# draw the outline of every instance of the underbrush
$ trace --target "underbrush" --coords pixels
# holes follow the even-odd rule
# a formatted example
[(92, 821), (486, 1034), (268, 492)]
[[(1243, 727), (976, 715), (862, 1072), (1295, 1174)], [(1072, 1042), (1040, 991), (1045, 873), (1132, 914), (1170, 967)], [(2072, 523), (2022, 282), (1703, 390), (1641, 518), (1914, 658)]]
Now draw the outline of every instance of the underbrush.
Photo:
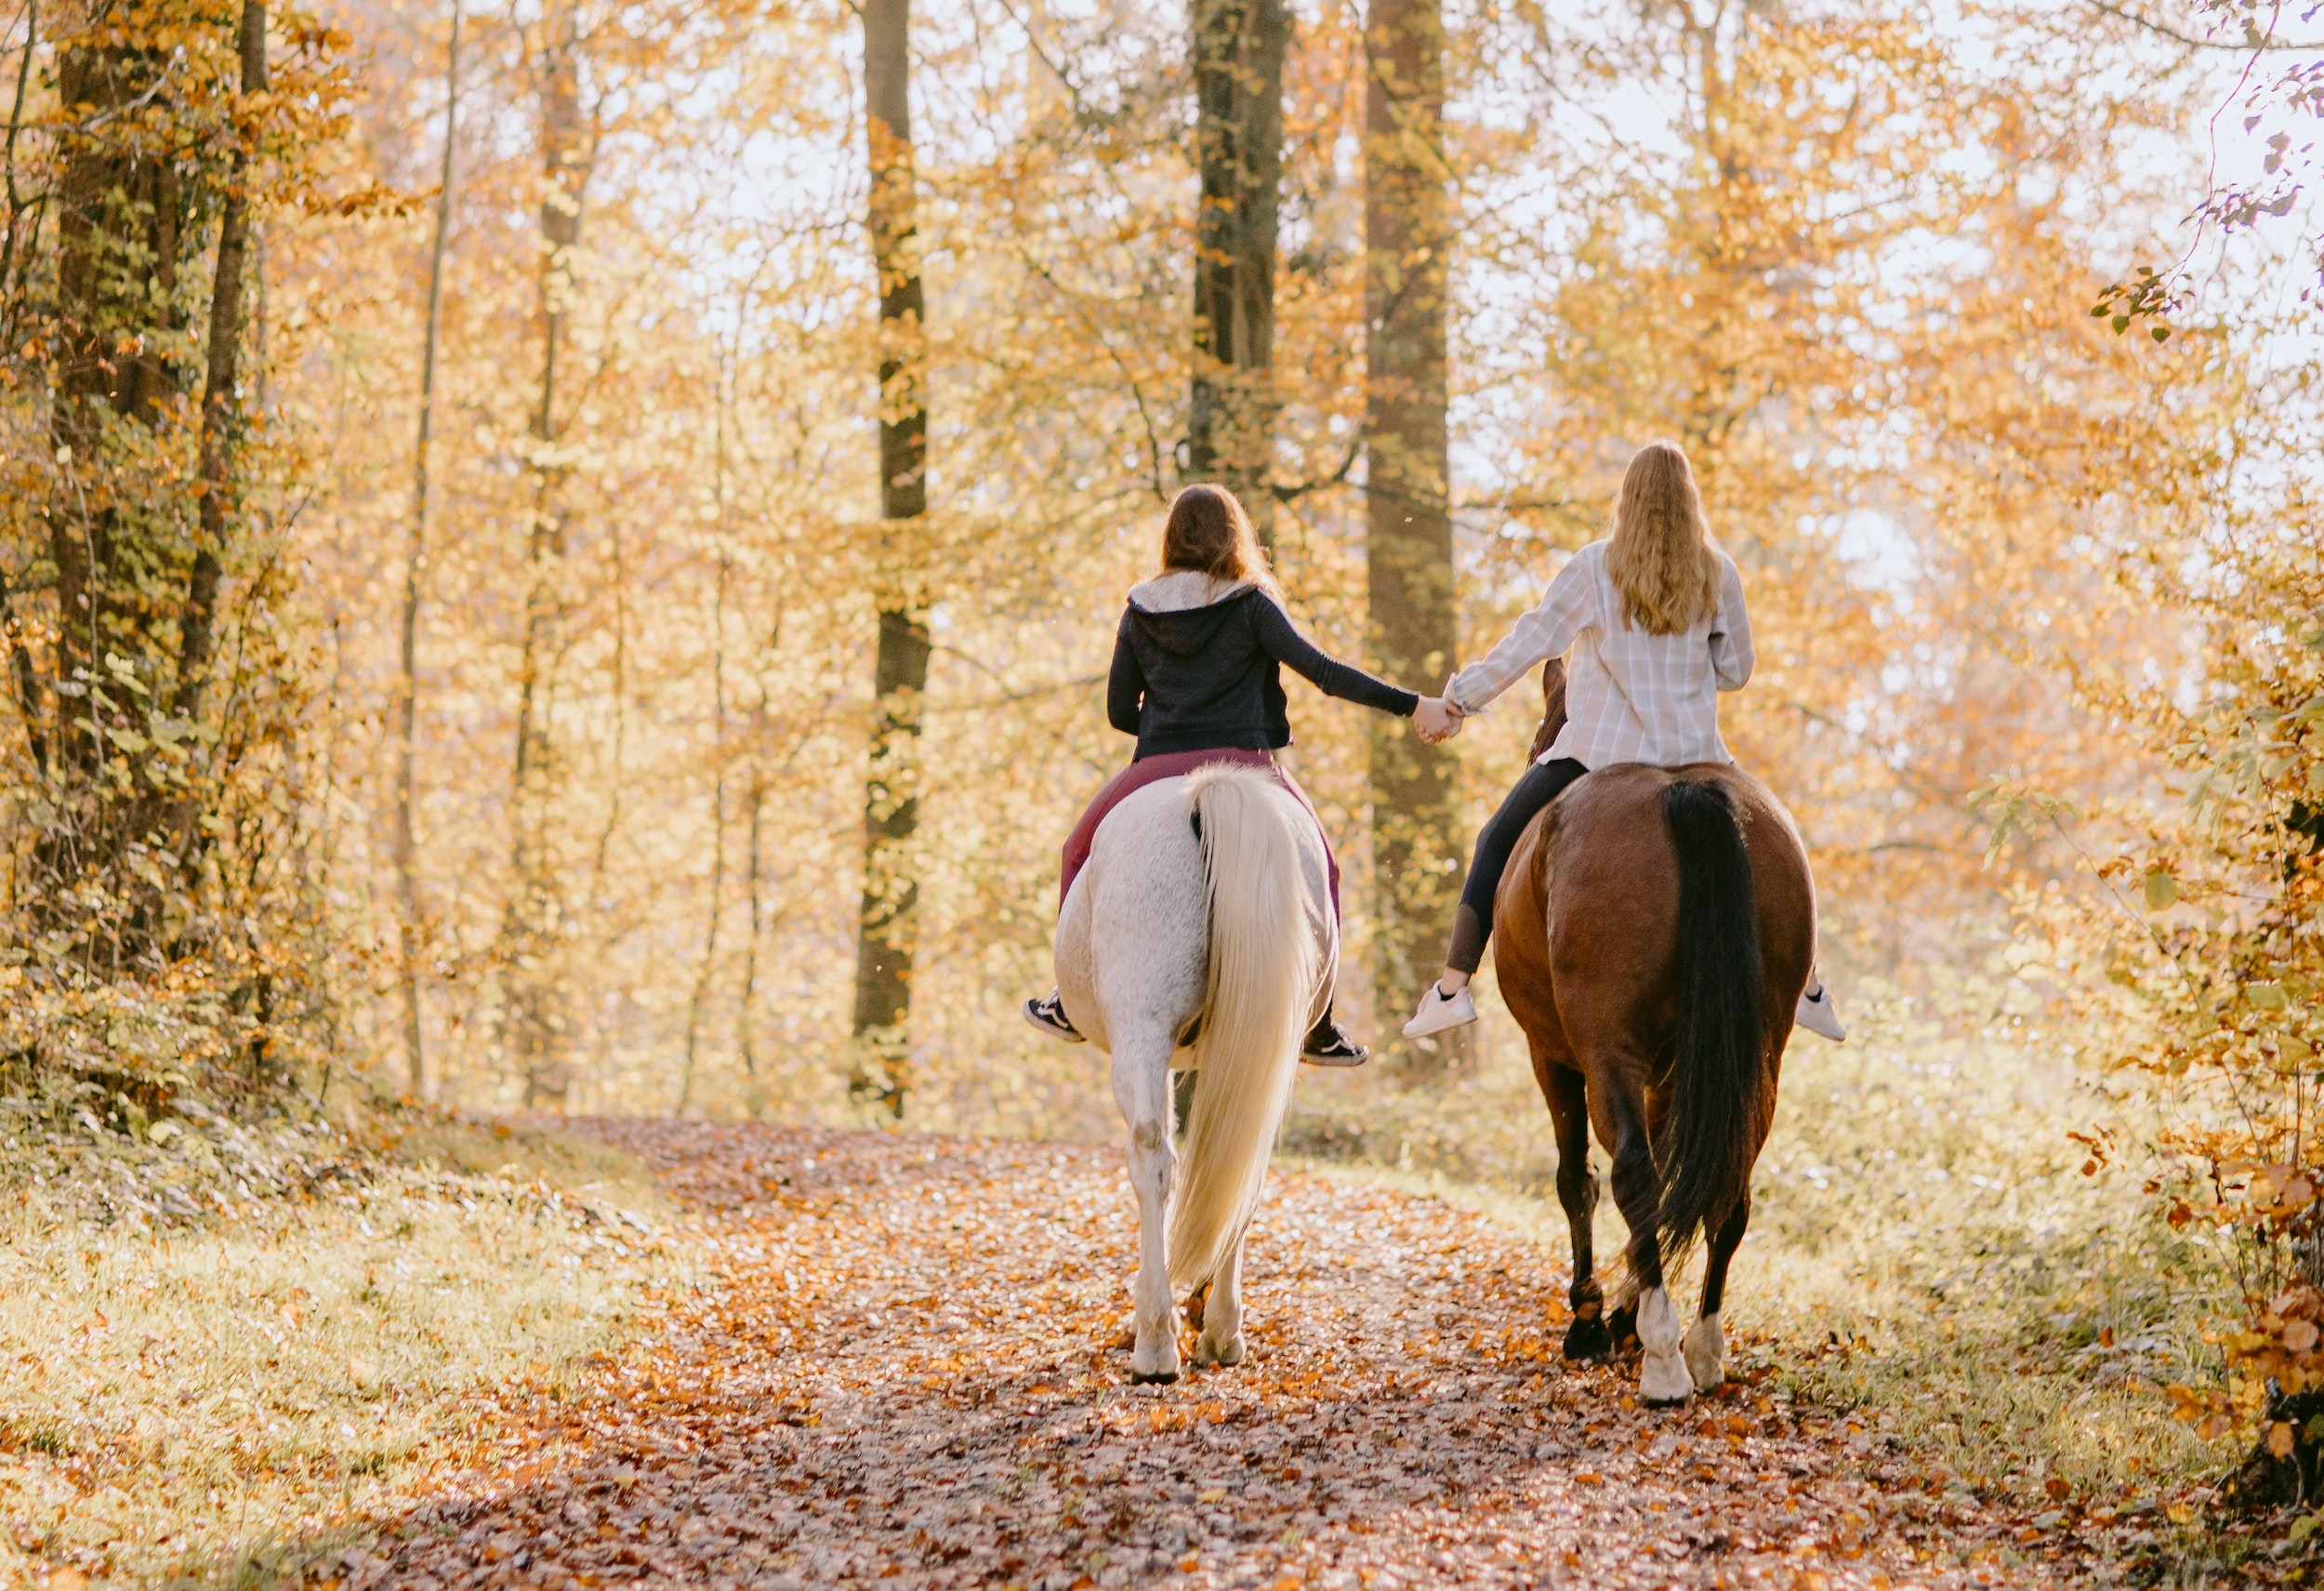
[(406, 1492), (435, 1470), (477, 1463), (501, 1401), (559, 1393), (563, 1365), (626, 1334), (654, 1311), (676, 1269), (667, 1212), (643, 1171), (603, 1147), (532, 1129), (405, 1112), (348, 1123), (231, 1123), (180, 1104), (174, 1132), (72, 1134), (22, 1118), (0, 1161), (0, 1571), (11, 1579), (258, 1582), (284, 1555), (320, 1549), (391, 1492)]
[[(2154, 1219), (2135, 1165), (2083, 1173), (2087, 1149), (2067, 1134), (2108, 1123), (2125, 1143), (2136, 1138), (2136, 1102), (2101, 1094), (2027, 1025), (2033, 999), (2013, 983), (1940, 977), (1935, 988), (1950, 1016), (1942, 1026), (1911, 1000), (1879, 985), (1846, 990), (1851, 1039), (1841, 1047), (1801, 1033), (1789, 1045), (1775, 1131), (1756, 1170), (1752, 1226), (1734, 1267), (1723, 1318), (1740, 1362), (1767, 1364), (1793, 1396), (1855, 1412), (1866, 1440), (1910, 1451), (1925, 1481), (2089, 1511), (2187, 1513), (2189, 1493), (2234, 1461), (2231, 1444), (2203, 1442), (2172, 1418), (2162, 1386), (2216, 1373), (2217, 1350), (2206, 1343), (2199, 1301), (2230, 1294), (2221, 1253), (2199, 1233), (2175, 1234)], [(1567, 1226), (1555, 1200), (1550, 1123), (1512, 1023), (1494, 1009), (1474, 1075), (1428, 1091), (1398, 1091), (1386, 1078), (1304, 1077), (1285, 1147), (1326, 1169), (1359, 1167), (1479, 1208), (1565, 1255)], [(1602, 1269), (1616, 1266), (1626, 1230), (1608, 1193), (1599, 1207), (1595, 1239)], [(1691, 1297), (1701, 1268), (1696, 1260), (1682, 1292)]]

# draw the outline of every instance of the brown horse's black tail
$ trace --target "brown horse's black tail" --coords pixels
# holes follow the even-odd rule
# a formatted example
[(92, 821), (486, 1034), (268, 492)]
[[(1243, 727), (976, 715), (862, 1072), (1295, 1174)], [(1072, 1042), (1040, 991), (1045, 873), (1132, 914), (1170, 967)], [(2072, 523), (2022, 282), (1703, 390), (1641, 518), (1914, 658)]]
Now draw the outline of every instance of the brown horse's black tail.
[(1738, 821), (1726, 789), (1715, 783), (1678, 781), (1663, 791), (1664, 816), (1677, 854), (1680, 882), (1678, 945), (1681, 1009), (1665, 1142), (1656, 1145), (1661, 1185), (1657, 1233), (1666, 1259), (1684, 1253), (1697, 1236), (1715, 1233), (1748, 1190), (1752, 1165), (1765, 1131), (1766, 1093), (1762, 1080), (1766, 1041), (1765, 984), (1752, 872)]

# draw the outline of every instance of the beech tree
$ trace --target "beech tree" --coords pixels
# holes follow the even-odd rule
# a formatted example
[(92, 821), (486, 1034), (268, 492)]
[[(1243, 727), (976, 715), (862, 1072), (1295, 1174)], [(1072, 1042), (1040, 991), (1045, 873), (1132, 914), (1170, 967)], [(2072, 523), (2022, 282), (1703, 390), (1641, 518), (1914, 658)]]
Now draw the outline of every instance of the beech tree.
[(538, 281), (538, 395), (530, 428), (532, 497), (525, 544), (528, 580), (517, 677), (517, 716), (511, 807), (512, 877), (502, 952), (507, 1006), (504, 1023), (529, 1105), (563, 1103), (567, 1094), (565, 976), (560, 962), (566, 928), (565, 882), (553, 841), (565, 758), (557, 736), (555, 674), (566, 649), (569, 504), (565, 499), (564, 418), (559, 405), (562, 359), (588, 179), (597, 143), (580, 84), (584, 41), (578, 7), (569, 2), (548, 7), (529, 31), (526, 65), (537, 101), (537, 146), (542, 176)]
[(1193, 0), (1191, 53), (1195, 86), (1195, 163), (1201, 187), (1195, 230), (1195, 327), (1184, 474), (1188, 481), (1215, 481), (1229, 486), (1247, 504), (1264, 539), (1272, 545), (1275, 485), (1273, 468), (1274, 302), (1283, 125), (1281, 104), (1289, 21), (1281, 0)]
[[(1439, 0), (1372, 0), (1365, 31), (1365, 510), (1369, 634), (1379, 672), (1424, 694), (1438, 688), (1458, 660), (1447, 427), (1446, 294), (1453, 240), (1445, 126), (1445, 24)], [(1424, 746), (1401, 724), (1381, 720), (1371, 727), (1372, 842), (1377, 920), (1373, 953), (1376, 1012), (1384, 1019), (1408, 1005), (1436, 974), (1464, 863), (1453, 749)], [(1403, 1056), (1408, 1068), (1433, 1070), (1449, 1050), (1440, 1046)]]
[(879, 356), (878, 466), (879, 524), (875, 557), (878, 634), (870, 760), (865, 792), (864, 879), (852, 1031), (860, 1052), (850, 1087), (901, 1118), (910, 1093), (910, 1019), (919, 890), (914, 843), (919, 821), (921, 702), (929, 673), (926, 576), (919, 564), (916, 523), (927, 512), (927, 410), (923, 343), (924, 298), (919, 272), (909, 103), (909, 0), (867, 0), (863, 8), (866, 145), (870, 165), (870, 232), (878, 284)]

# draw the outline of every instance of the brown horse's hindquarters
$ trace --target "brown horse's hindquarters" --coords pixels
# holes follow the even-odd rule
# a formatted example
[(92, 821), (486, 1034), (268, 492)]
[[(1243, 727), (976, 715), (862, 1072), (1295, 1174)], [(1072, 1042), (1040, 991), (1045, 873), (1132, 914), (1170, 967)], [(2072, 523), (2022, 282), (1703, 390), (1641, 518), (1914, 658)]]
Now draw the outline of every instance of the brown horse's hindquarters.
[(1813, 908), (1804, 855), (1789, 824), (1761, 782), (1730, 764), (1695, 764), (1674, 770), (1629, 763), (1600, 770), (1575, 784), (1528, 830), (1512, 855), (1496, 903), (1496, 960), (1501, 994), (1538, 1054), (1578, 1067), (1589, 1052), (1630, 1056), (1644, 1087), (1661, 1068), (1677, 1040), (1680, 993), (1680, 857), (1663, 810), (1666, 789), (1677, 782), (1712, 783), (1727, 794), (1750, 852), (1770, 1030), (1779, 1043), (1812, 955)]
[(1680, 861), (1662, 811), (1663, 791), (1677, 779), (1717, 783), (1730, 794), (1750, 856), (1770, 1029), (1778, 1050), (1814, 956), (1814, 905), (1806, 860), (1793, 828), (1763, 784), (1731, 764), (1705, 763), (1669, 770), (1637, 763), (1607, 767), (1578, 782), (1530, 825), (1512, 854), (1496, 898), (1494, 955), (1501, 996), (1536, 1050), (1578, 1062), (1582, 1045), (1643, 1050), (1649, 1062), (1666, 1051), (1675, 1033)]

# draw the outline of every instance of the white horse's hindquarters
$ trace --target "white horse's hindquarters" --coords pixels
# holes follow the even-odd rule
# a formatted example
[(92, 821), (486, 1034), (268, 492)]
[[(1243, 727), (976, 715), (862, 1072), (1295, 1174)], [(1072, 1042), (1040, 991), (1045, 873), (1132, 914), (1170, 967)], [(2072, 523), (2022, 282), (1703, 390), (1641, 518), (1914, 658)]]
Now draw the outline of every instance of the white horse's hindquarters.
[(1093, 837), (1092, 849), (1060, 913), (1054, 967), (1067, 1014), (1086, 1036), (1111, 1053), (1113, 1025), (1155, 1026), (1176, 1035), (1199, 1014), (1204, 997), (1208, 906), (1201, 847), (1190, 820), (1183, 778), (1172, 777), (1133, 791), (1107, 815)]
[[(1068, 1017), (1099, 1048), (1112, 1052), (1106, 1013), (1136, 1010), (1181, 1032), (1200, 1010), (1205, 992), (1202, 950), (1208, 939), (1201, 846), (1191, 823), (1184, 777), (1171, 777), (1136, 790), (1105, 817), (1093, 838), (1091, 853), (1061, 908), (1053, 956), (1057, 982)], [(1321, 954), (1323, 972), (1308, 1016), (1311, 1027), (1332, 1002), (1340, 945), (1337, 923), (1329, 910), (1328, 863), (1320, 829), (1293, 796), (1278, 788), (1273, 794), (1290, 815), (1306, 889), (1311, 931)], [(1134, 956), (1101, 957), (1098, 946), (1134, 948)], [(1108, 966), (1106, 988), (1098, 988), (1100, 961)], [(1193, 948), (1193, 960), (1169, 953)]]

